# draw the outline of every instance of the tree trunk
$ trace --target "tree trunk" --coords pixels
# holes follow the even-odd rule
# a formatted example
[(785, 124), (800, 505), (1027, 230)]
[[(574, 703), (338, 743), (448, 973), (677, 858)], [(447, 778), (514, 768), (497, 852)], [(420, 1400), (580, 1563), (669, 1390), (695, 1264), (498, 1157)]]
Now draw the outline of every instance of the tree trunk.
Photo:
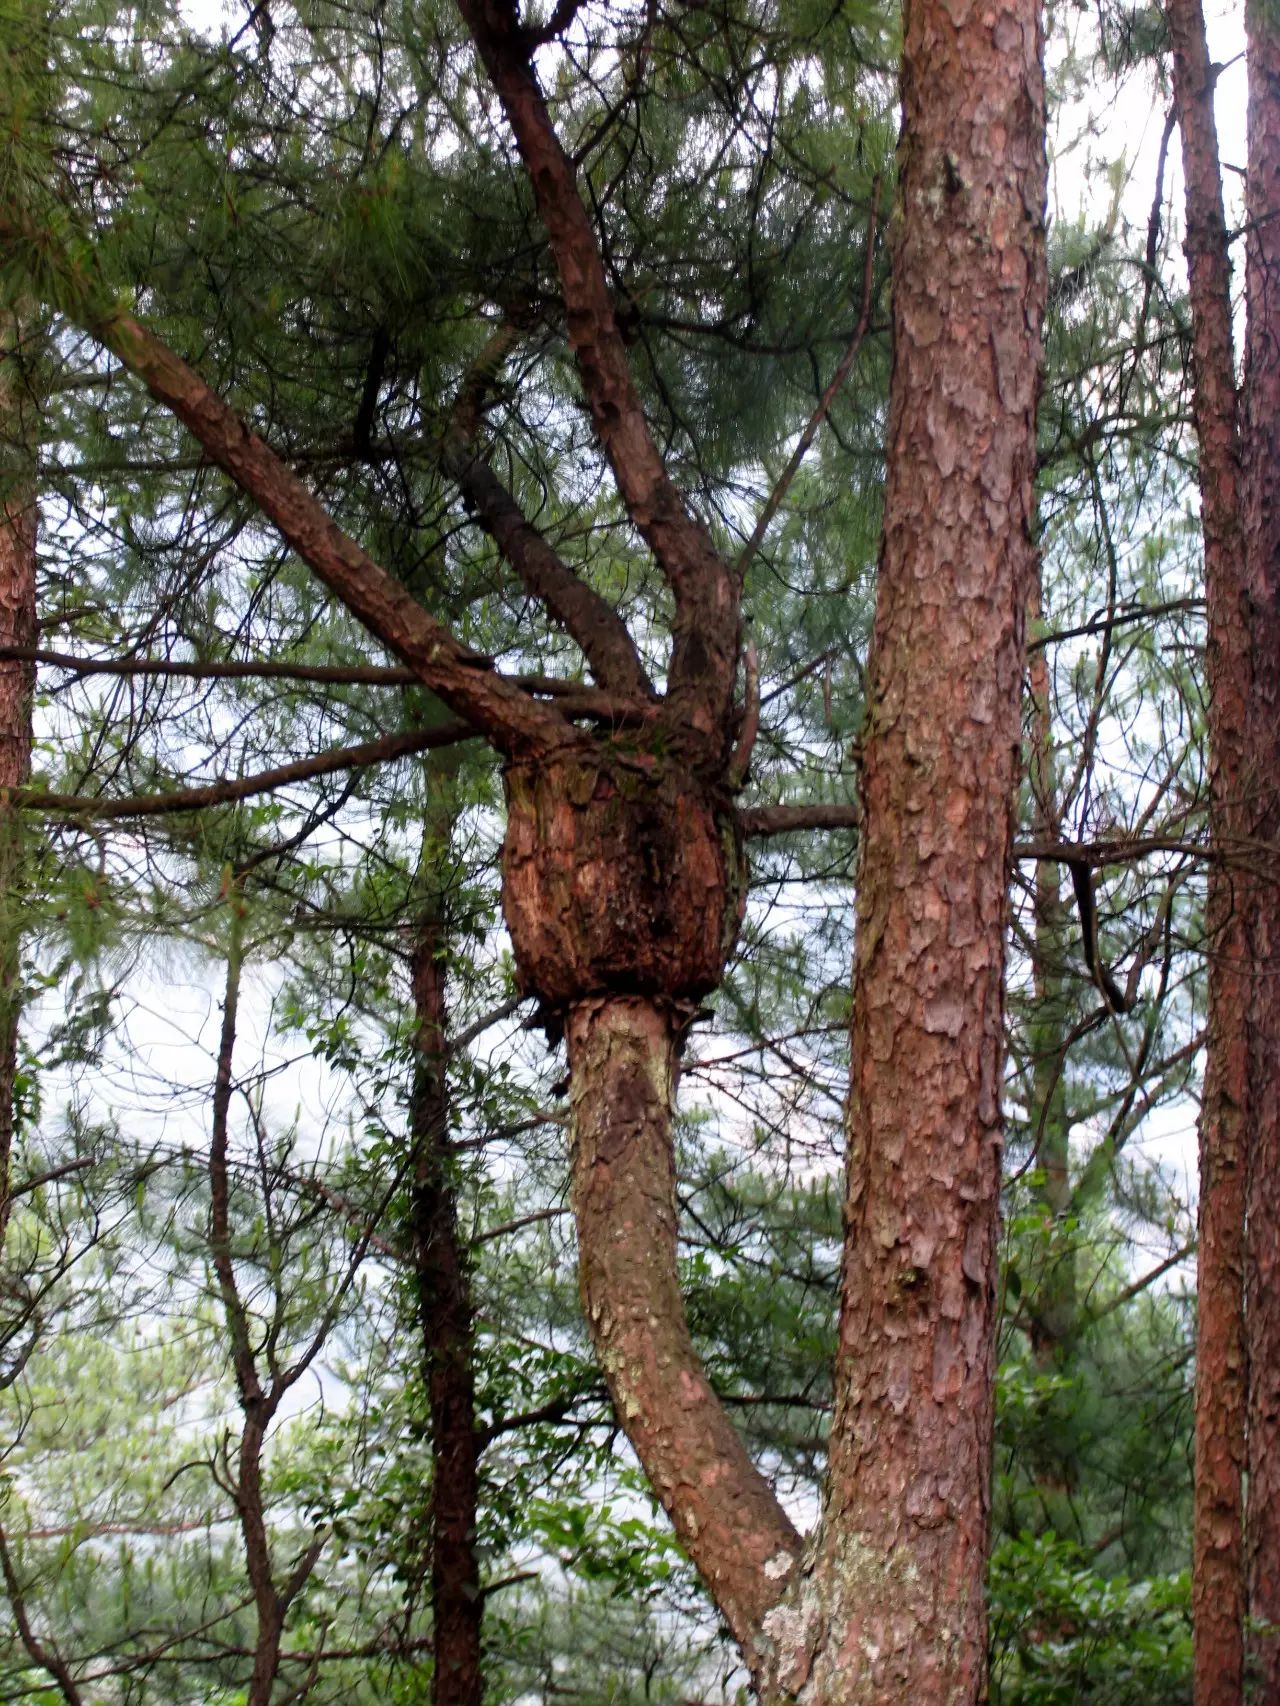
[[(475, 1420), (472, 1317), (467, 1266), (458, 1241), (456, 1195), (449, 1129), (445, 931), (439, 892), (431, 892), (419, 912), (412, 957), (416, 1055), (411, 1115), (413, 1154), (411, 1225), (433, 1456), (431, 1520), (431, 1587), (434, 1661), (431, 1698), (434, 1706), (480, 1706), (483, 1696), (481, 1635), (483, 1608), (476, 1544), (479, 1449)], [(439, 844), (425, 851), (433, 859)]]
[(1250, 1110), (1248, 1023), (1253, 974), (1248, 928), (1251, 883), (1224, 861), (1233, 838), (1248, 832), (1251, 763), (1248, 728), (1253, 646), (1240, 523), (1239, 426), (1232, 345), (1229, 257), (1213, 108), (1213, 81), (1199, 0), (1168, 0), (1167, 12), (1174, 55), (1174, 92), (1183, 145), (1188, 263), (1193, 319), (1194, 409), (1199, 447), (1208, 631), (1210, 834), (1218, 855), (1210, 867), (1206, 922), (1210, 946), (1206, 1070), (1201, 1113), (1193, 1590), (1196, 1706), (1233, 1706), (1242, 1699), (1244, 1584), (1242, 1469), (1245, 1449), (1246, 1361), (1244, 1335), (1245, 1188)]
[(1274, 849), (1264, 881), (1258, 882), (1253, 913), (1254, 980), (1250, 1063), (1253, 1093), (1250, 1117), (1253, 1144), (1248, 1185), (1247, 1316), (1249, 1374), (1247, 1539), (1249, 1610), (1254, 1630), (1249, 1661), (1260, 1701), (1280, 1700), (1280, 1239), (1280, 875), (1274, 848), (1280, 843), (1280, 491), (1280, 144), (1280, 18), (1270, 0), (1251, 0), (1246, 9), (1249, 86), (1246, 291), (1247, 307), (1244, 526), (1256, 645), (1251, 746), (1255, 769), (1253, 833)]
[(864, 825), (858, 886), (844, 1271), (827, 1505), (820, 1547), (794, 1600), (769, 1620), (781, 1647), (777, 1696), (812, 1702), (972, 1703), (984, 1697), (986, 1674), (985, 1580), (990, 1502), (1005, 942), (1027, 599), (1032, 589), (1036, 410), (1046, 283), (1044, 253), (1045, 164), (1041, 18), (1035, 0), (1008, 0), (992, 9), (910, 0), (905, 14), (900, 224), (894, 276), (894, 347), (885, 516), (864, 750)]
[[(26, 409), (22, 408), (23, 383), (16, 350), (17, 322), (11, 319), (0, 329), (0, 571), (0, 646), (31, 648), (36, 641), (36, 544), (38, 519)], [(0, 1250), (9, 1218), (19, 1016), (21, 1008), (21, 928), (22, 812), (0, 800)], [(31, 716), (35, 676), (34, 665), (20, 660), (0, 660), (0, 789), (22, 786), (29, 778), (32, 738)]]
[[(1070, 1172), (1070, 1126), (1066, 1090), (1068, 1035), (1062, 967), (1071, 910), (1062, 893), (1061, 867), (1056, 861), (1039, 860), (1034, 873), (1033, 1011), (1029, 1031), (1035, 1173), (1042, 1180), (1036, 1192), (1044, 1222), (1042, 1263), (1033, 1292), (1022, 1297), (1037, 1374), (1059, 1376), (1068, 1368), (1078, 1321), (1077, 1234), (1070, 1226), (1075, 1195)], [(1040, 646), (1029, 658), (1030, 733), (1028, 767), (1036, 837), (1050, 843), (1061, 840), (1061, 816), (1054, 759), (1049, 667), (1046, 649)], [(1031, 1469), (1045, 1521), (1055, 1533), (1082, 1539), (1069, 1498), (1076, 1479), (1074, 1437), (1056, 1426), (1056, 1402), (1050, 1401), (1032, 1454)], [(1029, 615), (1038, 623), (1043, 613), (1038, 571), (1033, 583)]]
[(572, 1186), (580, 1249), (580, 1287), (588, 1323), (619, 1419), (684, 1544), (755, 1672), (761, 1663), (760, 1625), (790, 1570), (799, 1541), (707, 1381), (689, 1335), (677, 1269), (677, 1214), (671, 1112), (679, 1023), (667, 1005), (645, 997), (590, 998), (571, 1007), (566, 1025), (573, 1115)]

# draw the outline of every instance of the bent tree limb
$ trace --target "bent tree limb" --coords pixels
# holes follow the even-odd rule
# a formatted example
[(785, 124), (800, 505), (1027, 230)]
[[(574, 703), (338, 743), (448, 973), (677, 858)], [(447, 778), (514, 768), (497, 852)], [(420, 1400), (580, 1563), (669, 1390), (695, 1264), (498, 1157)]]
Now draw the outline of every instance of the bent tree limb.
[[(1198, 1317), (1193, 1540), (1194, 1669), (1196, 1706), (1237, 1706), (1243, 1695), (1245, 1584), (1243, 1516), (1247, 1363), (1244, 1314), (1245, 1202), (1251, 1088), (1248, 1043), (1252, 975), (1249, 916), (1252, 879), (1213, 860), (1208, 884), (1208, 1035), (1199, 1131)], [(1249, 723), (1253, 662), (1241, 509), (1239, 415), (1235, 381), (1229, 255), (1213, 102), (1214, 81), (1200, 0), (1165, 0), (1174, 61), (1174, 104), (1182, 139), (1194, 360), (1193, 410), (1198, 443), (1208, 625), (1209, 835), (1214, 852), (1251, 831)]]
[(574, 740), (574, 731), (554, 708), (538, 703), (492, 668), (491, 662), (461, 643), (337, 525), (321, 503), (235, 411), (145, 325), (112, 305), (88, 268), (50, 251), (50, 240), (13, 209), (0, 206), (0, 239), (14, 254), (38, 252), (59, 281), (59, 309), (120, 361), (196, 438), (205, 452), (258, 506), (302, 560), (379, 641), (413, 669), (420, 680), (505, 754), (545, 751)]
[(537, 528), (528, 521), (519, 505), (474, 446), (487, 393), (518, 334), (514, 324), (499, 326), (471, 367), (451, 416), (442, 455), (444, 470), (456, 481), (476, 520), (497, 545), (529, 594), (539, 599), (580, 648), (600, 687), (642, 701), (655, 696), (627, 627), (615, 609), (569, 567)]
[(677, 1045), (676, 1018), (667, 1006), (640, 997), (602, 997), (577, 1003), (566, 1022), (573, 1115), (572, 1192), (579, 1233), (581, 1292), (591, 1331), (616, 1410), (683, 1544), (757, 1675), (764, 1655), (760, 1627), (791, 1571), (800, 1540), (711, 1388), (690, 1339), (676, 1265), (677, 1223), (671, 1109)]

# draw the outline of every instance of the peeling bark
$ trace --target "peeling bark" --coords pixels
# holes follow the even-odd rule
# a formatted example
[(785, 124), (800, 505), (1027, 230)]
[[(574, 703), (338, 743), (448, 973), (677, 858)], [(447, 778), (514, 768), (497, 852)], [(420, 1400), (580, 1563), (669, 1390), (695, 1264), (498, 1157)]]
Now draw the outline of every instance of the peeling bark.
[(986, 1672), (985, 1573), (990, 1503), (1005, 945), (1027, 602), (1032, 584), (1036, 409), (1046, 282), (1044, 255), (1045, 162), (1041, 19), (1036, 0), (1010, 0), (982, 10), (930, 0), (909, 0), (905, 20), (899, 233), (894, 261), (894, 331), (885, 522), (871, 663), (856, 943), (845, 1251), (828, 1492), (822, 1535), (797, 1593), (767, 1624), (778, 1645), (776, 1698), (816, 1702), (974, 1703), (984, 1695)]
[(586, 995), (640, 992), (672, 1002), (695, 1002), (718, 986), (741, 921), (747, 883), (740, 842), (728, 803), (684, 771), (643, 751), (601, 748), (552, 764), (508, 765), (504, 777), (509, 819), (503, 852), (503, 905), (522, 985), (554, 1013)]
[(799, 1540), (707, 1381), (689, 1334), (677, 1268), (677, 1209), (671, 1123), (675, 1066), (683, 1034), (700, 998), (718, 984), (741, 919), (745, 885), (740, 839), (726, 801), (681, 769), (643, 752), (602, 749), (592, 757), (545, 765), (507, 766), (508, 828), (503, 857), (505, 910), (522, 986), (541, 1000), (548, 1026), (564, 1028), (571, 1074), (573, 1199), (578, 1228), (581, 1289), (587, 1323), (621, 1425), (753, 1672), (761, 1664), (760, 1619), (782, 1592)]
[[(1199, 1131), (1200, 1156), (1193, 1586), (1196, 1706), (1238, 1706), (1244, 1686), (1244, 1613), (1243, 1486), (1247, 1365), (1244, 1314), (1245, 1183), (1251, 1114), (1248, 1029), (1254, 970), (1249, 933), (1251, 879), (1216, 859), (1209, 868), (1207, 927), (1210, 942), (1206, 1066)], [(1208, 635), (1209, 821), (1211, 844), (1220, 849), (1251, 830), (1250, 700), (1253, 668), (1251, 614), (1240, 514), (1240, 446), (1230, 304), (1230, 268), (1213, 105), (1213, 79), (1199, 0), (1167, 0), (1166, 9), (1173, 49), (1175, 106), (1181, 131), (1186, 191), (1186, 249), (1192, 305), (1194, 409), (1199, 451)]]

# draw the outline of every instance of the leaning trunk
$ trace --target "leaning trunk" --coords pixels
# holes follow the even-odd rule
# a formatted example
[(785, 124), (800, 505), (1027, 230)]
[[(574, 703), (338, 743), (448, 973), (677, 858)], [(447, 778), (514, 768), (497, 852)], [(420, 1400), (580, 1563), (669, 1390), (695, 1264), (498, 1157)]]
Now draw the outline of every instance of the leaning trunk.
[(669, 1005), (649, 998), (620, 996), (589, 999), (573, 1005), (567, 1016), (566, 1036), (571, 1070), (573, 1118), (572, 1186), (580, 1249), (580, 1285), (588, 1324), (619, 1420), (753, 1670), (759, 1665), (759, 1625), (791, 1567), (798, 1541), (707, 1381), (687, 1327), (677, 1268), (676, 1178), (670, 1119), (679, 1030)]

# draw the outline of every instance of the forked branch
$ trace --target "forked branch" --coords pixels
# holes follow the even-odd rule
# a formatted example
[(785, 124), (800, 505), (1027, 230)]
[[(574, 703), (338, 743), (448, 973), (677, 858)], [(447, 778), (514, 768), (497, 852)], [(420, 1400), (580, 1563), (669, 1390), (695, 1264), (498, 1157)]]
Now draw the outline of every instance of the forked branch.
[(668, 696), (677, 712), (703, 734), (722, 741), (729, 726), (738, 650), (738, 594), (736, 577), (716, 549), (707, 529), (688, 509), (670, 477), (647, 424), (616, 318), (599, 245), (577, 186), (575, 170), (555, 131), (531, 61), (530, 38), (520, 26), (513, 0), (460, 0), (460, 8), (514, 133), (559, 275), (569, 334), (594, 427), (632, 522), (645, 540), (672, 589), (676, 605)]

